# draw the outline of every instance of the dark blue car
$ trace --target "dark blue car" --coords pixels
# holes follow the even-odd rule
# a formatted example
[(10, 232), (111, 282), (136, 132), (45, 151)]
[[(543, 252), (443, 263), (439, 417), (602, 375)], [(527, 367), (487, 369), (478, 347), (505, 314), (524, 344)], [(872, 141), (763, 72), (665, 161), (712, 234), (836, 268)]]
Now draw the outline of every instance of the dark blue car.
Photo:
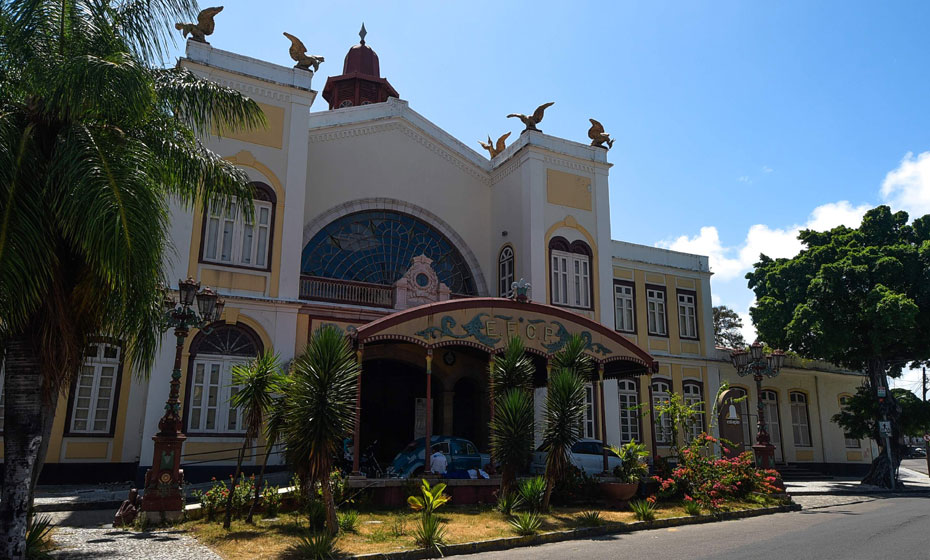
[[(470, 441), (466, 439), (452, 436), (434, 435), (431, 439), (431, 452), (441, 451), (446, 457), (448, 464), (448, 471), (465, 471), (469, 469), (480, 469), (490, 463), (490, 455), (479, 453), (476, 446)], [(418, 477), (424, 472), (425, 438), (418, 438), (406, 446), (395, 458), (392, 464), (388, 469), (388, 475), (392, 477), (405, 478)]]

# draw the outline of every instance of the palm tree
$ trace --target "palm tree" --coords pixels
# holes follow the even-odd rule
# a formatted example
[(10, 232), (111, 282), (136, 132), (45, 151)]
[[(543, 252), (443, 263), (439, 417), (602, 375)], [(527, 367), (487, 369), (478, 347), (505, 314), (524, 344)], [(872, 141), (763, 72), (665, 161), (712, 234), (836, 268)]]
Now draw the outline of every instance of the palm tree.
[(330, 480), (334, 457), (342, 450), (342, 440), (354, 425), (356, 405), (356, 385), (360, 369), (348, 339), (333, 327), (327, 326), (315, 331), (304, 352), (294, 360), (286, 404), (284, 436), (288, 457), (299, 476), (308, 482), (305, 486), (309, 491), (319, 482), (327, 514), (326, 521), (328, 531), (334, 535), (338, 531), (335, 508)]
[(519, 337), (515, 336), (510, 338), (502, 354), (495, 357), (492, 368), (491, 381), (496, 395), (502, 395), (512, 388), (518, 388), (528, 390), (532, 389), (535, 367), (532, 361), (525, 353), (523, 340)]
[(249, 212), (252, 192), (245, 174), (198, 143), (197, 135), (205, 131), (226, 132), (264, 122), (259, 105), (230, 89), (200, 79), (185, 69), (154, 67), (167, 58), (171, 23), (190, 20), (197, 11), (194, 0), (0, 0), (0, 318), (0, 337), (6, 354), (5, 375), (6, 428), (4, 432), (5, 469), (0, 500), (0, 558), (22, 558), (33, 484), (43, 460), (59, 394), (71, 385), (91, 336), (119, 338), (135, 372), (148, 374), (160, 341), (162, 267), (168, 247), (170, 201), (175, 200), (188, 210), (200, 203), (229, 202), (235, 196)]
[[(266, 352), (246, 364), (238, 364), (232, 368), (232, 385), (236, 389), (229, 401), (233, 407), (242, 411), (242, 424), (245, 429), (244, 439), (238, 455), (236, 470), (233, 479), (233, 486), (238, 482), (245, 453), (250, 443), (257, 438), (261, 430), (263, 420), (270, 410), (274, 401), (274, 393), (279, 391), (281, 374), (278, 357), (271, 352)], [(233, 497), (234, 492), (230, 491), (228, 495), (224, 520), (224, 529), (230, 529)], [(256, 486), (255, 491), (257, 496), (259, 491)]]
[(544, 511), (548, 509), (551, 496), (554, 486), (565, 474), (570, 462), (569, 454), (572, 446), (581, 438), (585, 406), (584, 382), (590, 377), (593, 367), (592, 359), (583, 352), (588, 345), (579, 335), (574, 335), (553, 359), (555, 368), (548, 381), (545, 411), (546, 425), (544, 433), (544, 445), (548, 451), (546, 462), (546, 477), (547, 483), (543, 506)]
[[(264, 431), (265, 441), (265, 454), (259, 474), (255, 484), (255, 495), (246, 520), (247, 524), (252, 524), (254, 512), (259, 503), (263, 485), (265, 471), (271, 452), (281, 435), (285, 421), (286, 401), (283, 395), (275, 398), (270, 407)], [(289, 377), (281, 376), (279, 392), (286, 394)]]
[(496, 409), (491, 426), (491, 446), (494, 459), (502, 466), (501, 497), (513, 491), (518, 470), (526, 465), (532, 453), (534, 436), (534, 405), (532, 393), (524, 389), (514, 388), (497, 397), (495, 405)]

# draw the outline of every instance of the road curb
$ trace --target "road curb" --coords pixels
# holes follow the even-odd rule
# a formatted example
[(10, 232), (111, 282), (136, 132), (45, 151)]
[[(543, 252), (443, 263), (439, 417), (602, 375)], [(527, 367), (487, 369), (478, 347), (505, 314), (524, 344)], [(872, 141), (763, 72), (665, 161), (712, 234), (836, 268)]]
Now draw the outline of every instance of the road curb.
[[(707, 523), (721, 521), (735, 520), (785, 512), (800, 511), (802, 507), (796, 503), (781, 506), (726, 512), (719, 514), (669, 518), (652, 521), (642, 521), (631, 523), (613, 523), (602, 526), (550, 532), (524, 537), (510, 537), (450, 545), (442, 547), (442, 556), (449, 556), (506, 550), (543, 544), (590, 538), (600, 536)], [(434, 557), (431, 552), (421, 549), (386, 553), (375, 553), (345, 557), (357, 560), (417, 560)]]

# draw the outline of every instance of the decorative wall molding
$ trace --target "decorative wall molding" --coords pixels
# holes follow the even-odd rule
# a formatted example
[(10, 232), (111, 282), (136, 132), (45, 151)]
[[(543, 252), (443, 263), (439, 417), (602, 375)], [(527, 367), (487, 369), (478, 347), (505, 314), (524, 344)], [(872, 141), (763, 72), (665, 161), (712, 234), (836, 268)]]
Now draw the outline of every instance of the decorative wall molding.
[(594, 166), (582, 164), (577, 162), (565, 159), (553, 157), (548, 155), (544, 157), (544, 162), (565, 167), (575, 170), (593, 174), (596, 169)]
[(211, 74), (210, 79), (215, 82), (223, 86), (238, 90), (244, 93), (254, 96), (260, 96), (283, 102), (291, 102), (291, 95), (283, 93), (274, 89), (238, 80), (234, 80)]

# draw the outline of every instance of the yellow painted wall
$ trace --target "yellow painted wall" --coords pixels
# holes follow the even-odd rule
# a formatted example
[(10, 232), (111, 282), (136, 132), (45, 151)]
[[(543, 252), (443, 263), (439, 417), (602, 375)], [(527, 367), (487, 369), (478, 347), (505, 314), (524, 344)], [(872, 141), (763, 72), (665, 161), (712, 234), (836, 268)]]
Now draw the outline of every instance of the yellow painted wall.
[(228, 138), (277, 149), (281, 149), (283, 145), (285, 114), (284, 108), (263, 103), (258, 103), (265, 116), (266, 126), (244, 131), (235, 131), (227, 132), (223, 135)]
[(110, 443), (109, 441), (95, 441), (91, 442), (85, 441), (68, 441), (65, 446), (64, 455), (64, 459), (87, 460), (95, 459), (102, 461), (106, 460)]
[(577, 174), (568, 173), (550, 168), (547, 172), (547, 199), (549, 203), (592, 212), (593, 206), (591, 184), (591, 179)]

